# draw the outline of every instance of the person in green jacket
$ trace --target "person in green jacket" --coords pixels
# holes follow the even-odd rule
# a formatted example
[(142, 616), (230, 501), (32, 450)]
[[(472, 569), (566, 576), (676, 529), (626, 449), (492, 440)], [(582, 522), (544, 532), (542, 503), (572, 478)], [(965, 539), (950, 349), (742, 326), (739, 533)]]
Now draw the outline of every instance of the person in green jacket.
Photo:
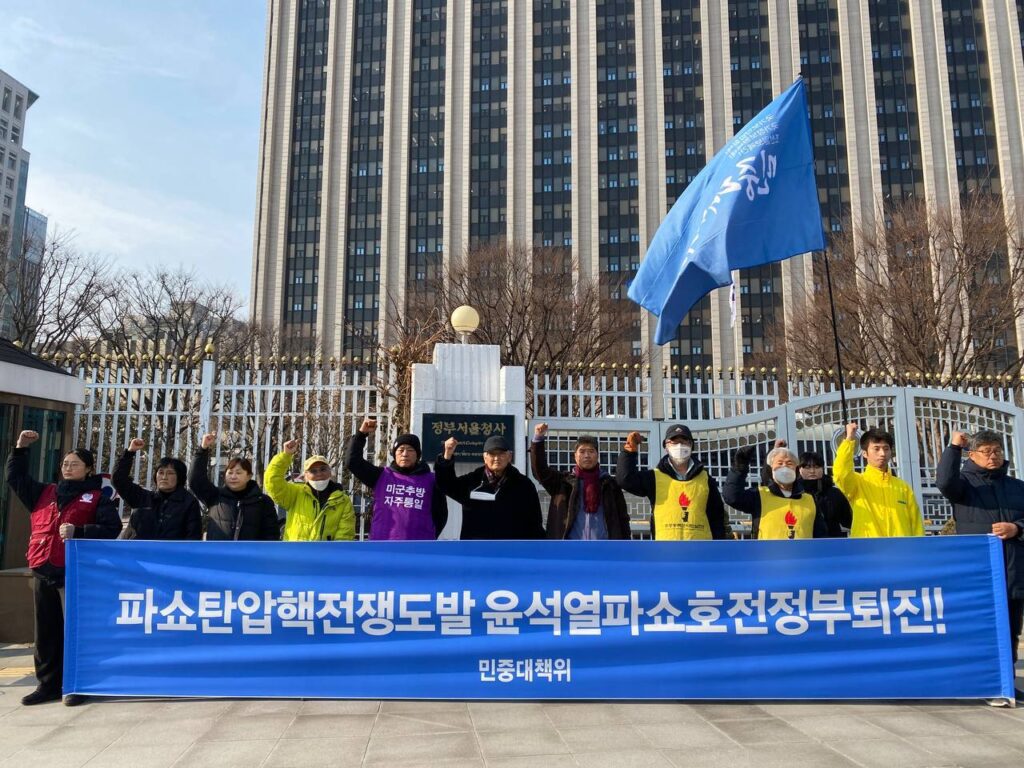
[(283, 541), (322, 541), (355, 540), (355, 515), (351, 500), (340, 484), (332, 480), (332, 468), (325, 456), (313, 455), (303, 463), (303, 483), (289, 482), (286, 477), (298, 448), (298, 440), (289, 440), (283, 444), (283, 450), (270, 461), (264, 476), (264, 488), (274, 502), (286, 510), (286, 516)]

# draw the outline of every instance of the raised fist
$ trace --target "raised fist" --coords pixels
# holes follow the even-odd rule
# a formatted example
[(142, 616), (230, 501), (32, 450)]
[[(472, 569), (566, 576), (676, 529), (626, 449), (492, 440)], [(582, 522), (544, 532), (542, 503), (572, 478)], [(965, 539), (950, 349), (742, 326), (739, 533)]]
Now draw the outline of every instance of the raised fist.
[(211, 432), (203, 435), (201, 439), (201, 447), (203, 450), (207, 450), (211, 448), (215, 443), (217, 438), (217, 433)]
[(737, 450), (734, 454), (733, 459), (733, 467), (739, 470), (748, 470), (753, 461), (756, 456), (757, 450), (756, 446), (748, 446)]
[(953, 431), (951, 436), (950, 443), (952, 445), (964, 448), (968, 447), (968, 436), (966, 433), (958, 431)]
[(639, 431), (633, 431), (628, 434), (625, 445), (625, 450), (631, 452), (637, 452), (641, 443), (642, 443), (644, 438)]
[(859, 429), (859, 425), (855, 422), (851, 422), (846, 425), (846, 440), (852, 440), (856, 438), (856, 434)]
[(16, 445), (19, 448), (27, 447), (39, 439), (39, 435), (37, 432), (30, 430), (20, 432)]
[(536, 425), (534, 431), (535, 437), (542, 440), (545, 439), (549, 429), (548, 423), (541, 423)]
[(376, 431), (377, 427), (377, 423), (376, 419), (366, 417), (359, 428), (359, 432), (365, 435), (368, 435)]
[(299, 441), (296, 439), (292, 439), (285, 442), (282, 447), (285, 452), (292, 455), (296, 454), (299, 446)]
[(145, 446), (145, 442), (140, 438), (133, 438), (130, 442), (127, 449), (130, 452), (136, 452), (143, 449)]
[(455, 437), (449, 437), (444, 443), (444, 451), (443, 455), (446, 460), (449, 460), (453, 457), (459, 442)]

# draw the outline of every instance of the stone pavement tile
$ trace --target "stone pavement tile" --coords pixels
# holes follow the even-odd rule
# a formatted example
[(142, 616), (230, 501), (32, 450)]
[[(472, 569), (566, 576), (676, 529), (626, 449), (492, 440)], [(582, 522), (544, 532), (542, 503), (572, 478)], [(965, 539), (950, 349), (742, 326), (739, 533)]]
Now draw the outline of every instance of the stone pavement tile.
[(760, 718), (748, 720), (728, 720), (716, 721), (714, 725), (737, 743), (746, 746), (757, 744), (805, 742), (812, 741), (810, 736), (777, 718), (764, 719)]
[(33, 741), (28, 746), (40, 749), (77, 748), (96, 748), (96, 751), (102, 750), (116, 741), (134, 725), (133, 723), (118, 723), (106, 724), (95, 720), (91, 721), (80, 720), (78, 724), (57, 727)]
[(546, 714), (544, 705), (539, 703), (521, 702), (469, 702), (469, 711), (474, 728), (478, 731), (523, 729), (533, 727), (551, 728), (553, 724)]
[(479, 742), (484, 758), (489, 761), (493, 758), (504, 757), (517, 757), (535, 755), (569, 754), (569, 748), (555, 729), (550, 726), (516, 730), (479, 732), (475, 735)]
[(850, 713), (859, 715), (880, 713), (889, 714), (900, 712), (911, 712), (916, 711), (915, 706), (904, 702), (865, 700), (860, 701), (848, 701), (834, 704), (838, 713)]
[(794, 768), (794, 766), (813, 766), (813, 768), (858, 768), (857, 763), (822, 744), (810, 742), (804, 743), (764, 744), (758, 745), (750, 750), (751, 760), (750, 765), (759, 768)]
[[(646, 749), (625, 751), (587, 753), (574, 755), (577, 764), (583, 768), (670, 768), (673, 764), (661, 751)], [(704, 765), (702, 756), (699, 765)], [(698, 763), (691, 761), (690, 766)]]
[(1006, 767), (1024, 765), (1024, 753), (1000, 741), (999, 735), (970, 735), (968, 736), (924, 736), (905, 738), (913, 745), (934, 755), (937, 759), (955, 764), (962, 768), (972, 768), (990, 766)]
[(638, 724), (648, 724), (686, 722), (694, 723), (703, 722), (704, 718), (690, 705), (679, 703), (651, 702), (637, 702), (633, 703), (619, 703), (612, 706), (625, 717), (627, 722)]
[(779, 717), (786, 722), (812, 738), (821, 741), (846, 740), (858, 738), (869, 739), (878, 739), (891, 738), (892, 734), (879, 726), (855, 715), (829, 715), (824, 715)]
[(402, 700), (398, 701), (380, 701), (380, 712), (391, 714), (406, 714), (410, 713), (421, 714), (426, 712), (443, 711), (447, 712), (458, 711), (468, 711), (468, 703), (464, 701), (435, 701)]
[(452, 712), (434, 711), (419, 715), (411, 713), (407, 714), (390, 714), (382, 713), (377, 716), (371, 735), (406, 735), (461, 732), (473, 732), (473, 725), (468, 711), (458, 711)]
[(733, 747), (720, 749), (680, 750), (664, 750), (660, 753), (669, 760), (672, 765), (681, 768), (692, 768), (698, 765), (702, 768), (752, 768), (757, 765), (756, 758), (756, 753), (744, 748)]
[(140, 722), (156, 715), (160, 710), (162, 705), (156, 702), (142, 701), (136, 701), (128, 699), (109, 699), (89, 697), (82, 706), (83, 720), (94, 720), (106, 723), (118, 722), (133, 723)]
[(705, 702), (691, 705), (693, 709), (702, 717), (711, 722), (736, 719), (747, 720), (762, 717), (771, 717), (759, 705), (751, 703), (719, 702)]
[(367, 738), (306, 738), (302, 739), (280, 739), (262, 768), (349, 768), (361, 765), (368, 742)]
[(299, 715), (290, 723), (281, 736), (285, 739), (314, 738), (369, 739), (377, 715), (369, 714), (337, 715)]
[(651, 745), (633, 725), (616, 724), (615, 725), (589, 726), (574, 728), (563, 727), (558, 729), (561, 736), (568, 746), (571, 752), (577, 755), (583, 753), (650, 749)]
[(31, 766), (46, 766), (46, 768), (80, 768), (102, 750), (98, 747), (76, 746), (78, 747), (65, 747), (57, 749), (42, 749), (31, 747), (27, 747), (0, 762), (0, 768), (27, 768)]
[(423, 761), (403, 762), (395, 764), (397, 768), (486, 768), (490, 764), (485, 762), (482, 758), (467, 758), (463, 759), (444, 759)]
[(629, 719), (626, 712), (622, 711), (616, 704), (599, 702), (578, 702), (574, 703), (554, 703), (544, 704), (544, 710), (551, 722), (557, 727), (571, 727), (582, 722), (592, 725), (622, 723), (628, 723)]
[(0, 759), (6, 758), (55, 731), (59, 726), (47, 725), (31, 725), (5, 726), (3, 720), (0, 720)]
[(875, 724), (896, 735), (904, 737), (913, 736), (945, 736), (967, 734), (967, 730), (940, 718), (937, 714), (914, 711), (904, 712), (899, 711), (889, 714), (876, 713), (863, 715), (863, 719), (871, 723)]
[(297, 715), (302, 707), (303, 701), (296, 699), (252, 699), (235, 701), (230, 704), (225, 713), (226, 716), (275, 715), (282, 715), (286, 714)]
[(413, 763), (445, 765), (444, 761), (481, 759), (480, 751), (473, 733), (452, 733), (414, 736), (375, 736), (370, 739), (364, 759), (364, 766), (395, 766)]
[(1004, 715), (1001, 709), (988, 707), (987, 704), (983, 710), (979, 709), (935, 712), (934, 716), (973, 734), (996, 734), (1017, 731), (1021, 731), (1021, 723), (1018, 719)]
[(938, 756), (900, 739), (888, 738), (889, 739), (869, 740), (829, 741), (828, 746), (866, 768), (934, 768), (945, 765), (952, 765), (953, 761)]
[(65, 707), (59, 700), (54, 702), (26, 707), (19, 704), (18, 708), (10, 712), (0, 720), (5, 728), (13, 728), (23, 725), (70, 725), (89, 710), (89, 706), (73, 707)]
[(142, 746), (131, 746), (115, 743), (102, 751), (86, 763), (86, 768), (169, 768), (189, 746), (185, 743)]
[(380, 710), (381, 702), (377, 700), (343, 700), (316, 699), (303, 701), (299, 714), (304, 715), (377, 714)]
[(571, 755), (533, 755), (525, 757), (495, 758), (487, 760), (486, 764), (487, 768), (577, 768), (578, 764)]
[(165, 720), (157, 716), (153, 716), (136, 724), (121, 736), (115, 744), (120, 747), (143, 747), (167, 745), (169, 749), (177, 745), (188, 746), (202, 737), (216, 723), (215, 719), (204, 718)]
[(233, 702), (227, 699), (210, 699), (206, 700), (194, 699), (173, 699), (169, 700), (150, 700), (153, 705), (157, 705), (154, 711), (164, 720), (207, 718), (212, 720), (217, 718), (229, 709)]
[(810, 702), (798, 701), (772, 701), (768, 702), (761, 702), (757, 705), (767, 714), (788, 720), (790, 716), (820, 716), (837, 714), (841, 702), (827, 701)]
[(296, 717), (292, 715), (265, 715), (235, 716), (223, 715), (197, 740), (205, 742), (222, 741), (276, 740), (281, 737), (284, 732)]
[(173, 768), (252, 768), (261, 765), (276, 745), (275, 740), (261, 740), (214, 742), (202, 742), (194, 744), (183, 753), (173, 765)]
[(685, 723), (638, 725), (633, 725), (647, 741), (656, 749), (684, 750), (691, 748), (735, 748), (738, 744), (717, 728), (706, 722), (692, 723)]

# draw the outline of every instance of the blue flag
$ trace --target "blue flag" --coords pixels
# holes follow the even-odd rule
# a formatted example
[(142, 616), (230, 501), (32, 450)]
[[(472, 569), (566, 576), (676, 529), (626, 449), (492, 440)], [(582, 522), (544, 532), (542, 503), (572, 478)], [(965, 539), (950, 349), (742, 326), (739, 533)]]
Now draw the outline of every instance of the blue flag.
[(768, 264), (825, 247), (816, 184), (805, 86), (800, 78), (738, 132), (713, 158), (679, 197), (659, 227), (629, 289), (628, 297), (659, 317), (655, 341), (662, 345), (674, 338), (684, 315), (709, 291), (731, 284), (731, 270)]

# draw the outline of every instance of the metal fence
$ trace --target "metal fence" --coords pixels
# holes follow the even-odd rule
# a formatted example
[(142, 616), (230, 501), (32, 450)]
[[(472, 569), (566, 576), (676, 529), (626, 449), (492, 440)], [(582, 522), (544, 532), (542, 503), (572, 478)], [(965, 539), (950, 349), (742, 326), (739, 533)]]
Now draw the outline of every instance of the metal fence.
[[(196, 365), (95, 360), (67, 369), (82, 380), (87, 398), (76, 414), (74, 427), (79, 443), (93, 450), (102, 469), (111, 467), (132, 437), (141, 437), (148, 444), (135, 468), (136, 480), (146, 483), (157, 458), (168, 454), (190, 459), (205, 431), (219, 433), (214, 455), (218, 470), (235, 454), (251, 458), (259, 475), (288, 438), (301, 439), (300, 457), (322, 453), (338, 467), (345, 445), (366, 415), (377, 419), (380, 426), (368, 449), (378, 462), (386, 459), (386, 448), (398, 425), (392, 423), (393, 403), (387, 400), (389, 371), (331, 364), (219, 365), (209, 358)], [(834, 434), (843, 427), (838, 389), (829, 372), (799, 373), (784, 379), (767, 370), (726, 372), (665, 370), (654, 373), (638, 366), (543, 370), (532, 377), (527, 436), (539, 421), (549, 423), (548, 453), (552, 466), (569, 469), (573, 442), (581, 433), (597, 436), (603, 465), (611, 470), (627, 433), (636, 429), (648, 437), (641, 450), (641, 467), (654, 466), (660, 457), (662, 436), (669, 423), (687, 422), (696, 437), (698, 454), (719, 483), (725, 479), (733, 452), (739, 447), (785, 439), (795, 451), (816, 450), (831, 466)], [(949, 517), (949, 507), (934, 488), (934, 471), (953, 430), (993, 429), (1005, 436), (1007, 456), (1015, 473), (1024, 429), (1020, 380), (979, 378), (953, 389), (938, 377), (872, 377), (851, 372), (847, 395), (851, 418), (865, 426), (883, 426), (897, 437), (893, 469), (914, 487), (930, 530), (939, 530)], [(629, 497), (636, 535), (647, 535), (649, 512), (647, 501)], [(365, 489), (345, 474), (341, 476), (363, 521), (370, 501)], [(749, 519), (732, 510), (731, 523), (739, 534), (749, 530)], [(761, 466), (753, 466), (750, 479), (755, 482)]]

